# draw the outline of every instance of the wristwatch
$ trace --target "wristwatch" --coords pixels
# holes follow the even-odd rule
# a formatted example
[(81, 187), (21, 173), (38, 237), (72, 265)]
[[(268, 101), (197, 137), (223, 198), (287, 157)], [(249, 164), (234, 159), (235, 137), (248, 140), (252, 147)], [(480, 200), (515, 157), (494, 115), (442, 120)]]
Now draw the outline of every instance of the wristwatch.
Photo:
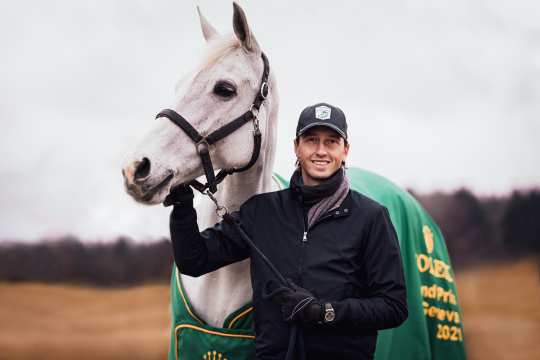
[(331, 323), (335, 318), (335, 312), (331, 304), (329, 303), (325, 303), (324, 306), (325, 310), (324, 317), (324, 322), (327, 323)]

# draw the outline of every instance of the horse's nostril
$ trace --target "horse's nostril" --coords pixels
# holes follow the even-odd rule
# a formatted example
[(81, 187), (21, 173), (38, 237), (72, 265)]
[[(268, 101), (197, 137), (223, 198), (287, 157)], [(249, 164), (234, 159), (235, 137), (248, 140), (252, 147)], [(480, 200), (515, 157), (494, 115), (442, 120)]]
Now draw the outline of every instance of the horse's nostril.
[(150, 172), (150, 163), (149, 159), (145, 157), (145, 158), (141, 159), (143, 160), (137, 164), (136, 170), (134, 175), (134, 179), (137, 180), (144, 178), (148, 176)]

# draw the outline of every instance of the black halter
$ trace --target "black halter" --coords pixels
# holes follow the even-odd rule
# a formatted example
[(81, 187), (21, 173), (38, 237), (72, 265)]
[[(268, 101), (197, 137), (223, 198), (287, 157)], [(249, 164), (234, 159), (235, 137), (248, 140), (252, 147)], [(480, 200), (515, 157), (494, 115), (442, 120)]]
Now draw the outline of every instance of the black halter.
[[(194, 143), (201, 160), (207, 181), (207, 183), (203, 184), (196, 180), (192, 180), (189, 184), (202, 193), (207, 189), (212, 194), (217, 191), (217, 186), (228, 175), (238, 172), (246, 171), (253, 166), (259, 157), (261, 144), (261, 134), (259, 129), (258, 118), (259, 110), (268, 95), (269, 90), (268, 86), (269, 66), (268, 60), (265, 54), (261, 53), (264, 65), (261, 83), (259, 90), (249, 110), (230, 122), (224, 125), (206, 136), (201, 135), (187, 120), (175, 111), (170, 109), (165, 109), (157, 114), (156, 119), (162, 117), (166, 117), (183, 130), (185, 134), (189, 136)], [(250, 161), (245, 165), (239, 168), (221, 169), (219, 173), (215, 175), (211, 159), (209, 153), (209, 146), (224, 138), (252, 120), (254, 128), (254, 147)]]

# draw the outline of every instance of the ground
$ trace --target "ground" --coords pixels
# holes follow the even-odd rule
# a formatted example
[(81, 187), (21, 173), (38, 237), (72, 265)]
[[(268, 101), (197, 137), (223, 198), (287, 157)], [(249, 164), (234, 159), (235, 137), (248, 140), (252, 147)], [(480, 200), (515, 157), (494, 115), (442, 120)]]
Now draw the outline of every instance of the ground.
[(509, 264), (485, 266), (458, 273), (457, 282), (463, 316), (465, 336), (469, 359), (506, 359), (521, 360), (540, 359), (540, 272), (538, 262), (533, 260), (529, 260)]
[(0, 291), (0, 359), (104, 359), (165, 359), (168, 345), (168, 328), (169, 318), (168, 287), (164, 285), (151, 285), (125, 289), (98, 289), (86, 287), (32, 284), (11, 284), (1, 283)]
[[(148, 285), (126, 289), (101, 289), (79, 286), (0, 283), (0, 359), (90, 359), (164, 359), (167, 354), (169, 319), (168, 285)], [(458, 273), (457, 282), (465, 329), (465, 337), (470, 360), (491, 359), (540, 359), (540, 277), (538, 263), (530, 259), (512, 263), (482, 266)]]

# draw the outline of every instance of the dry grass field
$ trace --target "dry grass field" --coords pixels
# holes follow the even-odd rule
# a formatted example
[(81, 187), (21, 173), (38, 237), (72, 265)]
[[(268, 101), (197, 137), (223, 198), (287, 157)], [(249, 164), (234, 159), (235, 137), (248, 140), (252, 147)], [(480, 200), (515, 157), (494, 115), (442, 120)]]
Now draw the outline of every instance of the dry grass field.
[(164, 285), (153, 285), (124, 289), (98, 289), (86, 287), (32, 284), (12, 284), (0, 283), (0, 359), (147, 359), (166, 359), (168, 340), (168, 287)]
[(540, 273), (538, 261), (529, 260), (508, 264), (484, 266), (457, 274), (457, 282), (460, 301), (462, 308), (466, 344), (470, 360), (490, 359), (495, 360), (527, 360), (540, 359)]
[[(165, 359), (168, 345), (168, 285), (150, 285), (127, 289), (98, 289), (86, 287), (33, 284), (16, 284), (0, 283), (0, 359)], [(468, 352), (470, 360), (489, 359), (540, 359), (540, 283), (538, 265), (532, 259), (511, 264), (484, 266), (458, 274), (458, 285), (463, 314)]]

